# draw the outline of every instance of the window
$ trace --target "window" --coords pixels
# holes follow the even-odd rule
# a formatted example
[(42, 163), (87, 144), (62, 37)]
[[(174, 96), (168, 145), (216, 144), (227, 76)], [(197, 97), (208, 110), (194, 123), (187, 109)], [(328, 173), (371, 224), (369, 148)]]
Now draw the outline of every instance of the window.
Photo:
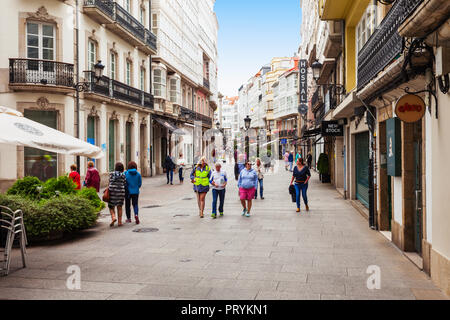
[(131, 61), (127, 60), (126, 63), (126, 84), (130, 86), (131, 86), (131, 73), (132, 65)]
[(145, 91), (145, 78), (146, 78), (145, 76), (146, 72), (145, 68), (142, 67), (140, 70), (140, 89), (141, 91)]
[(145, 25), (145, 9), (142, 7), (140, 7), (140, 23), (143, 25)]
[(36, 59), (55, 60), (55, 29), (53, 25), (33, 22), (27, 22), (27, 58)]
[(377, 5), (370, 5), (366, 10), (360, 21), (357, 26), (356, 31), (356, 37), (357, 53), (361, 50), (370, 37), (374, 32), (377, 25)]
[(95, 41), (91, 40), (89, 40), (88, 43), (88, 69), (92, 71), (94, 71), (94, 65), (96, 64), (97, 50), (97, 45)]
[(154, 69), (153, 74), (153, 84), (154, 96), (162, 97), (165, 98), (166, 96), (166, 74), (165, 70), (161, 69)]
[(111, 52), (110, 55), (110, 78), (113, 80), (117, 79), (116, 78), (116, 54), (113, 52)]
[(131, 0), (124, 0), (125, 8), (130, 14), (131, 12)]
[(158, 22), (158, 18), (157, 14), (152, 14), (152, 31), (155, 35), (157, 34)]

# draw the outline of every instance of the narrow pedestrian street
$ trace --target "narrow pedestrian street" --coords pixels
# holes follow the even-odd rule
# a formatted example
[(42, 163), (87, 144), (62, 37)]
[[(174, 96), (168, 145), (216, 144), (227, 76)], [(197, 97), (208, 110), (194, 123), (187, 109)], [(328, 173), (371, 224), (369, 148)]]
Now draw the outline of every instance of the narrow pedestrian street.
[[(47, 245), (28, 247), (28, 268), (20, 269), (18, 256), (13, 257), (10, 276), (0, 278), (0, 299), (251, 299), (446, 299), (428, 277), (377, 231), (371, 231), (366, 220), (329, 185), (320, 183), (317, 174), (313, 173), (308, 192), (311, 211), (297, 213), (288, 193), (290, 174), (279, 164), (278, 173), (266, 175), (264, 182), (264, 200), (255, 200), (251, 218), (242, 217), (232, 167), (224, 166), (230, 178), (226, 196), (225, 217), (214, 220), (210, 218), (211, 194), (207, 196), (205, 219), (199, 219), (196, 201), (189, 178), (181, 187), (175, 174), (173, 186), (167, 184), (164, 176), (144, 180), (141, 198), (141, 225), (129, 224), (119, 228), (109, 228), (110, 218), (105, 209), (96, 228), (85, 231), (73, 239)], [(81, 270), (81, 290), (69, 290), (66, 285), (67, 267), (77, 265)], [(367, 290), (368, 266), (380, 266), (381, 274), (381, 289)], [(156, 232), (132, 232), (139, 228), (158, 228)]]

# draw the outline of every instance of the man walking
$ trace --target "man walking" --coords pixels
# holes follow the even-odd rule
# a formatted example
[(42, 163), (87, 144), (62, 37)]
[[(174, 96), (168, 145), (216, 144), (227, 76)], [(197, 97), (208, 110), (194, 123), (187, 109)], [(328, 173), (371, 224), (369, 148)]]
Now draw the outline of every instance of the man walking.
[(293, 166), (294, 157), (292, 152), (289, 152), (288, 160), (289, 164), (289, 171), (292, 172)]
[(173, 173), (176, 166), (172, 159), (171, 154), (169, 153), (166, 158), (165, 161), (164, 166), (166, 170), (167, 178), (167, 184), (169, 184), (169, 180), (170, 180), (170, 184), (173, 185)]
[(225, 188), (227, 184), (227, 175), (225, 171), (221, 169), (221, 165), (219, 162), (215, 164), (215, 169), (211, 175), (210, 182), (213, 187), (212, 190), (213, 199), (212, 206), (212, 218), (216, 220), (217, 214), (217, 203), (219, 198), (220, 202), (219, 207), (219, 213), (221, 217), (224, 215)]

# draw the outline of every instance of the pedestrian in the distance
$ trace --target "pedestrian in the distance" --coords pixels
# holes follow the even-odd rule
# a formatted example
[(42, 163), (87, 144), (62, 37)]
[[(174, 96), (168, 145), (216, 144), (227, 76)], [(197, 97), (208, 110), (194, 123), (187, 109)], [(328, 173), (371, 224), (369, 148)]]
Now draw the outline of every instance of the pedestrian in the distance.
[(202, 157), (197, 165), (193, 169), (190, 176), (191, 181), (194, 185), (194, 192), (196, 193), (199, 210), (199, 214), (200, 218), (204, 218), (205, 199), (208, 191), (209, 191), (210, 180), (211, 174), (211, 170), (207, 164), (206, 157)]
[(288, 160), (289, 164), (289, 171), (293, 172), (292, 171), (293, 167), (294, 157), (292, 152), (289, 152)]
[(312, 161), (312, 155), (310, 151), (307, 156), (307, 164), (309, 168), (310, 169), (311, 169)]
[(255, 199), (257, 199), (258, 189), (258, 185), (259, 183), (259, 189), (260, 197), (263, 201), (264, 200), (263, 193), (263, 183), (264, 175), (263, 171), (264, 167), (259, 157), (256, 160), (256, 167), (255, 169), (257, 173), (258, 177), (258, 182), (255, 192)]
[(211, 174), (210, 182), (212, 186), (212, 193), (213, 197), (212, 208), (212, 218), (216, 220), (217, 214), (217, 206), (218, 198), (220, 202), (219, 207), (219, 213), (221, 217), (225, 214), (224, 213), (225, 189), (227, 184), (227, 175), (225, 171), (221, 169), (221, 165), (218, 161), (215, 165), (215, 170)]
[(125, 172), (126, 182), (126, 188), (125, 207), (127, 219), (126, 222), (131, 224), (131, 205), (132, 203), (135, 219), (136, 224), (140, 224), (139, 215), (139, 210), (138, 203), (140, 191), (142, 184), (142, 178), (141, 174), (137, 170), (137, 165), (134, 161), (130, 161), (127, 167), (127, 171)]
[(308, 182), (311, 176), (310, 172), (309, 167), (305, 166), (302, 158), (299, 158), (296, 166), (294, 169), (293, 174), (290, 185), (292, 185), (295, 179), (296, 200), (297, 212), (300, 212), (300, 201), (302, 196), (307, 211), (309, 211), (308, 201), (307, 196)]
[(297, 163), (297, 160), (302, 157), (300, 153), (301, 152), (297, 152), (295, 158), (294, 162), (295, 161), (294, 163)]
[(185, 165), (185, 160), (182, 153), (180, 153), (177, 162), (179, 169), (178, 174), (179, 172), (179, 179), (181, 185), (184, 181), (183, 173)]
[[(115, 166), (115, 171), (110, 174), (109, 187), (108, 185), (110, 198), (109, 197), (108, 207), (110, 211), (112, 221), (110, 225), (112, 228), (117, 220), (118, 222), (118, 227), (122, 226), (122, 216), (123, 212), (122, 210), (125, 198), (126, 178), (124, 172), (124, 165), (118, 161)], [(115, 210), (117, 206), (117, 217), (116, 219)]]
[(69, 177), (76, 185), (76, 190), (80, 190), (81, 189), (81, 185), (80, 176), (78, 172), (77, 171), (77, 166), (74, 164), (73, 163), (70, 167), (71, 171), (69, 175)]
[(287, 172), (289, 165), (289, 153), (287, 150), (284, 155), (285, 169)]
[(240, 198), (243, 209), (242, 215), (250, 218), (250, 214), (252, 206), (252, 201), (254, 197), (258, 181), (258, 175), (256, 171), (252, 167), (252, 162), (246, 161), (245, 165), (245, 169), (242, 170), (239, 176), (238, 185), (240, 196)]
[(88, 163), (88, 168), (85, 179), (84, 184), (85, 187), (90, 188), (90, 187), (95, 188), (98, 193), (100, 189), (100, 175), (98, 171), (95, 167), (94, 162), (90, 161)]
[(171, 186), (172, 184), (173, 186), (173, 173), (176, 166), (172, 159), (170, 152), (166, 157), (165, 161), (164, 166), (166, 170), (167, 179), (167, 183), (168, 185), (170, 181)]

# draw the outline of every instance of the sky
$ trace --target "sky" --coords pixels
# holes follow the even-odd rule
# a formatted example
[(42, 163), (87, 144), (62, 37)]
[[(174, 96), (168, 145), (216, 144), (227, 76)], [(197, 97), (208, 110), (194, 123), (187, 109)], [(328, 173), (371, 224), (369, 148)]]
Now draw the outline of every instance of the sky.
[(292, 56), (297, 52), (300, 41), (301, 10), (299, 0), (216, 0), (215, 11), (219, 22), (218, 45), (218, 73), (219, 91), (225, 96), (236, 96), (240, 86), (257, 73), (262, 66), (270, 62), (272, 57), (283, 56)]

